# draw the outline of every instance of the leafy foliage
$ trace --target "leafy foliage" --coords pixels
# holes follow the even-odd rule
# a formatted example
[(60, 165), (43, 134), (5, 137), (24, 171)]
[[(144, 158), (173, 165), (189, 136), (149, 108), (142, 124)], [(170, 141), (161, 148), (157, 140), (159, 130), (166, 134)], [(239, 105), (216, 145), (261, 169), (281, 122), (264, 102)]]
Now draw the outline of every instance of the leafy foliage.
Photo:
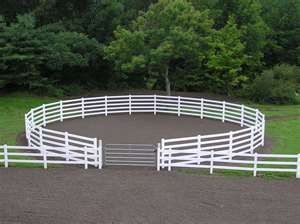
[(2, 21), (1, 25), (0, 42), (0, 81), (2, 88), (8, 85), (23, 86), (29, 88), (38, 88), (52, 83), (58, 79), (62, 79), (58, 73), (74, 67), (83, 68), (89, 66), (91, 62), (99, 57), (101, 52), (101, 48), (97, 41), (89, 38), (86, 35), (73, 32), (67, 32), (63, 31), (55, 32), (49, 30), (45, 27), (36, 28), (34, 17), (27, 15), (17, 17), (17, 22), (10, 25), (8, 25)]
[(259, 102), (280, 103), (278, 104), (287, 103), (296, 103), (297, 89), (300, 90), (299, 86), (300, 86), (299, 78), (300, 76), (300, 68), (296, 66), (292, 66), (284, 64), (282, 65), (278, 65), (271, 69), (264, 71), (261, 76), (256, 78), (253, 83), (247, 91), (249, 93), (249, 97), (254, 100)]
[[(252, 86), (265, 76), (265, 71), (277, 65), (282, 68), (281, 64), (300, 65), (300, 0), (294, 0), (172, 0), (39, 0), (1, 0), (0, 5), (0, 88), (21, 88), (48, 89), (51, 93), (55, 92), (59, 95), (69, 89), (67, 85), (85, 88), (139, 88), (168, 89), (191, 91), (210, 91), (228, 94), (236, 94), (242, 90), (247, 91), (246, 96), (250, 95)], [(298, 81), (290, 80), (291, 86), (295, 86), (299, 93)], [(289, 90), (281, 87), (282, 94), (288, 94)], [(255, 96), (256, 101), (266, 101)], [(103, 55), (104, 44), (106, 49)]]
[(119, 27), (115, 34), (116, 39), (112, 41), (105, 51), (108, 59), (115, 61), (117, 68), (124, 72), (141, 71), (147, 71), (149, 75), (158, 74), (164, 76), (166, 81), (166, 89), (170, 95), (169, 76), (169, 69), (172, 64), (176, 64), (176, 61), (197, 61), (197, 64), (201, 66), (209, 48), (208, 41), (208, 36), (211, 32), (212, 22), (208, 17), (208, 13), (205, 11), (202, 12), (195, 10), (191, 3), (187, 1), (177, 0), (173, 1), (167, 0), (161, 0), (156, 4), (151, 6), (147, 12), (136, 19), (128, 29)]

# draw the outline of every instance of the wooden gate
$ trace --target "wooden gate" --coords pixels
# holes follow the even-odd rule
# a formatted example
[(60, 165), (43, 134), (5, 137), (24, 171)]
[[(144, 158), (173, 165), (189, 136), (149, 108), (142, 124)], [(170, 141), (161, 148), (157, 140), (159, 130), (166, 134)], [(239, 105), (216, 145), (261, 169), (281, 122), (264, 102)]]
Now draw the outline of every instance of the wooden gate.
[(157, 152), (156, 145), (150, 144), (105, 144), (104, 147), (104, 152), (103, 154), (104, 158), (103, 160), (105, 165), (110, 166), (108, 165), (131, 166), (146, 166), (155, 167), (156, 165), (156, 154)]

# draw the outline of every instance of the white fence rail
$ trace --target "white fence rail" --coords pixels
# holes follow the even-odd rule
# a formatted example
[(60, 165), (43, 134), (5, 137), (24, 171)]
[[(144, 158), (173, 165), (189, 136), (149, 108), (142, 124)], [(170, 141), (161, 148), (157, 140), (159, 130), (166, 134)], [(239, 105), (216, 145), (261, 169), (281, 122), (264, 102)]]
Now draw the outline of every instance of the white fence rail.
[(10, 164), (25, 163), (35, 164), (39, 164), (43, 165), (45, 169), (48, 167), (48, 164), (70, 164), (83, 165), (86, 170), (90, 164), (101, 169), (102, 167), (102, 145), (100, 141), (99, 147), (95, 148), (79, 147), (59, 147), (41, 146), (37, 147), (25, 146), (8, 146), (6, 145), (0, 146), (0, 163), (4, 164), (4, 167), (9, 167)]
[(204, 135), (185, 138), (169, 139), (165, 141), (165, 146), (169, 146), (176, 145), (177, 148), (185, 149), (198, 147), (205, 151), (213, 150), (230, 153), (238, 152), (253, 153), (256, 148), (264, 145), (265, 119), (263, 114), (259, 111), (243, 105), (236, 104), (220, 101), (187, 97), (155, 95), (128, 95), (124, 96), (108, 96), (84, 98), (70, 100), (66, 100), (43, 105), (33, 109), (25, 115), (26, 135), (30, 146), (53, 146), (66, 147), (70, 146), (83, 147), (96, 147), (97, 143), (97, 139), (72, 134), (65, 132), (56, 131), (45, 128), (46, 125), (52, 122), (73, 118), (84, 118), (89, 116), (114, 114), (117, 113), (154, 113), (152, 114), (163, 113), (174, 114), (178, 116), (184, 115), (195, 116), (201, 118), (208, 118), (221, 120), (223, 122), (232, 122), (246, 128), (242, 130), (214, 135)]
[(252, 154), (238, 153), (232, 153), (232, 158), (228, 159), (227, 153), (222, 153), (213, 151), (204, 152), (200, 152), (200, 154), (198, 150), (189, 150), (189, 153), (183, 153), (179, 150), (168, 148), (170, 149), (164, 149), (160, 148), (158, 153), (159, 157), (159, 163), (157, 167), (158, 171), (161, 168), (167, 168), (170, 172), (172, 168), (180, 167), (183, 168), (204, 168), (209, 169), (211, 174), (212, 174), (215, 169), (230, 170), (245, 171), (249, 171), (253, 173), (253, 176), (256, 176), (258, 172), (281, 172), (285, 173), (290, 172), (296, 174), (296, 178), (300, 178), (300, 154), (289, 155), (287, 154), (260, 154), (256, 153)]

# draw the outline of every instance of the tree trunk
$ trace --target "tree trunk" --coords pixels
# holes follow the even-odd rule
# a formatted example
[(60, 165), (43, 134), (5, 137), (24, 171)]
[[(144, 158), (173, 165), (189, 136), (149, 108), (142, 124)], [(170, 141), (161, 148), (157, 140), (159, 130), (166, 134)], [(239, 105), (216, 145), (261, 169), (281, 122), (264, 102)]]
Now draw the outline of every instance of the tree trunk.
[(164, 73), (165, 79), (165, 84), (167, 95), (170, 96), (171, 94), (171, 90), (169, 76), (169, 66), (166, 66), (165, 75)]

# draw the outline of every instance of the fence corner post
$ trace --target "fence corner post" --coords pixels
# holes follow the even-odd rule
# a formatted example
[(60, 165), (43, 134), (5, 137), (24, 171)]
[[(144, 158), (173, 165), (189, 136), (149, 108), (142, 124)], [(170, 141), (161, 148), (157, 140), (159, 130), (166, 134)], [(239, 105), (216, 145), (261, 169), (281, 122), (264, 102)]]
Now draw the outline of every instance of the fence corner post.
[(9, 167), (8, 166), (8, 148), (6, 144), (3, 146), (4, 150), (4, 158), (5, 168)]
[(297, 165), (296, 178), (300, 178), (300, 154), (297, 154)]
[(210, 174), (213, 174), (214, 158), (214, 150), (209, 151), (211, 152), (210, 165)]

